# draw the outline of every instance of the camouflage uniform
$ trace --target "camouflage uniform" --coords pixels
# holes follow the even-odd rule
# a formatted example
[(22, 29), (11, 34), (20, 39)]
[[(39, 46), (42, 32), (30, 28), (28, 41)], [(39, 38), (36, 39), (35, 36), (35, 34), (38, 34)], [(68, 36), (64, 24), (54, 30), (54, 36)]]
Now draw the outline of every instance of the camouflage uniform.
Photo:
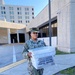
[(32, 66), (31, 59), (27, 56), (28, 50), (29, 49), (33, 49), (34, 48), (46, 46), (44, 42), (40, 40), (34, 41), (31, 39), (27, 41), (26, 42), (24, 46), (23, 55), (27, 60), (28, 58), (28, 70), (30, 75), (43, 75), (43, 70), (45, 69), (41, 68), (43, 69), (37, 69), (37, 70)]

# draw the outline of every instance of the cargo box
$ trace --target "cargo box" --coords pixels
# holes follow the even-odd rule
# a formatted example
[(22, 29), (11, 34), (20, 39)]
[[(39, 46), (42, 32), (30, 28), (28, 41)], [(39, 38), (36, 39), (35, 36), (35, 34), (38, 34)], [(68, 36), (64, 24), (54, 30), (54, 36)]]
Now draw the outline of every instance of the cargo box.
[(44, 66), (49, 64), (52, 65), (54, 64), (54, 57), (56, 53), (55, 48), (51, 46), (44, 46), (46, 47), (41, 47), (32, 49), (28, 49), (30, 50), (28, 51), (32, 53), (32, 57), (31, 60), (32, 64), (36, 69), (40, 69), (46, 67)]

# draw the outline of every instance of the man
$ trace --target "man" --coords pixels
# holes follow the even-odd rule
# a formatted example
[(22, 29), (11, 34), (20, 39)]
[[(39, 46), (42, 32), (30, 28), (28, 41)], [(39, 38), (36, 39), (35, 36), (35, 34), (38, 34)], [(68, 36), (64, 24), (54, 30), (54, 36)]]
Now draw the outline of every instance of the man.
[(24, 46), (23, 55), (27, 60), (28, 58), (28, 67), (29, 65), (28, 70), (30, 75), (43, 75), (43, 70), (45, 69), (41, 68), (43, 69), (36, 69), (32, 66), (31, 59), (32, 56), (31, 53), (27, 50), (40, 47), (46, 46), (44, 42), (43, 41), (36, 39), (38, 38), (38, 34), (39, 30), (36, 28), (32, 28), (31, 27), (30, 32), (31, 39), (27, 41), (26, 42)]

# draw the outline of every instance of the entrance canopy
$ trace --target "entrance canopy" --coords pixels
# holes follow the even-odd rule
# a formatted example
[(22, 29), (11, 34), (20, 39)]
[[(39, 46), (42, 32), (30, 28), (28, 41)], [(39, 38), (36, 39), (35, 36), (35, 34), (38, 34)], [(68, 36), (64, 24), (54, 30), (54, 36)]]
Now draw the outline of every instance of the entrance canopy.
[(13, 23), (0, 20), (0, 28), (4, 28), (11, 29), (23, 29), (27, 27), (23, 24)]

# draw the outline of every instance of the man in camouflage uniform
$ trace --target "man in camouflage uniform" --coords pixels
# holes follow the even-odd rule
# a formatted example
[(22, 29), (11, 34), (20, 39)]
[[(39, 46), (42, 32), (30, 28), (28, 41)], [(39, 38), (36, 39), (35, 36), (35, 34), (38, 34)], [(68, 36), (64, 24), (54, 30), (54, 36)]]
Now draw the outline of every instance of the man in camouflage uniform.
[(35, 48), (40, 47), (46, 46), (44, 42), (40, 40), (37, 39), (38, 35), (38, 29), (36, 28), (31, 28), (30, 33), (31, 39), (27, 41), (26, 42), (24, 46), (23, 55), (27, 60), (28, 58), (28, 70), (30, 75), (43, 75), (43, 70), (45, 69), (41, 68), (43, 69), (35, 69), (32, 65), (31, 61), (31, 57), (32, 57), (30, 52), (27, 50)]

